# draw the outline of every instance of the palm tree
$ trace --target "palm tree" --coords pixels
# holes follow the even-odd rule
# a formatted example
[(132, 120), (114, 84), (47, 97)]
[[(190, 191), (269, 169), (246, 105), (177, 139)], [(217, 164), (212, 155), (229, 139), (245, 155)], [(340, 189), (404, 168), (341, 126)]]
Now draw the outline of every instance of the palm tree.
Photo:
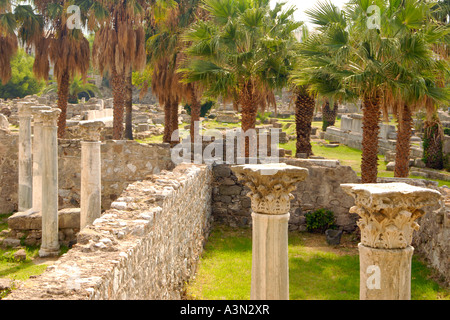
[[(448, 28), (442, 28), (430, 19), (430, 8), (428, 4), (415, 0), (405, 0), (399, 6), (392, 3), (387, 3), (387, 7), (383, 10), (384, 16), (382, 21), (389, 21), (388, 25), (382, 27), (380, 32), (384, 35), (393, 39), (395, 50), (391, 56), (388, 72), (392, 85), (384, 91), (384, 112), (385, 116), (390, 111), (395, 114), (398, 122), (397, 131), (396, 156), (394, 173), (395, 177), (409, 177), (410, 139), (412, 135), (412, 112), (420, 108), (426, 107), (428, 114), (433, 113), (435, 104), (447, 100), (448, 96), (444, 89), (437, 87), (437, 75), (441, 75), (449, 67), (435, 59), (432, 49), (434, 45), (448, 34)], [(437, 142), (442, 141), (437, 134), (435, 139), (428, 139), (428, 129), (426, 129), (425, 140), (433, 140)], [(427, 141), (424, 146), (429, 146), (431, 141)], [(432, 130), (437, 133), (441, 130)]]
[(43, 29), (43, 18), (35, 13), (31, 5), (15, 4), (14, 10), (10, 0), (2, 0), (0, 3), (0, 79), (4, 85), (7, 83), (11, 77), (11, 67), (10, 62), (12, 57), (14, 56), (18, 49), (18, 40), (29, 46), (33, 45), (38, 41)]
[(295, 110), (296, 132), (296, 154), (304, 153), (308, 159), (310, 155), (313, 155), (311, 143), (310, 139), (311, 135), (311, 125), (314, 114), (315, 106), (315, 99), (313, 95), (309, 91), (308, 93), (307, 87), (303, 85), (304, 86), (299, 86), (294, 90), (295, 98)]
[[(274, 9), (270, 9), (268, 0), (244, 1), (226, 0), (203, 0), (203, 7), (208, 13), (210, 21), (198, 20), (186, 33), (185, 38), (190, 44), (186, 52), (190, 59), (185, 67), (181, 69), (185, 81), (189, 83), (198, 82), (204, 87), (206, 96), (217, 97), (221, 96), (225, 100), (232, 100), (235, 106), (240, 107), (242, 114), (242, 129), (244, 133), (251, 129), (255, 128), (257, 111), (259, 105), (263, 108), (267, 105), (275, 105), (273, 90), (282, 87), (287, 81), (289, 62), (286, 58), (286, 49), (293, 47), (289, 44), (295, 41), (292, 32), (302, 24), (293, 21), (292, 16), (294, 8), (282, 11), (283, 4), (277, 4)], [(249, 139), (245, 140), (245, 155), (249, 156)]]
[(90, 56), (90, 52), (89, 43), (83, 34), (81, 30), (76, 28), (70, 29), (66, 23), (66, 14), (65, 9), (68, 4), (66, 0), (60, 1), (35, 0), (34, 3), (36, 7), (45, 17), (47, 23), (46, 28), (36, 45), (36, 57), (33, 69), (38, 78), (48, 79), (50, 67), (50, 61), (53, 65), (54, 77), (58, 85), (57, 100), (58, 107), (61, 111), (58, 121), (58, 137), (63, 138), (65, 134), (66, 125), (67, 107), (70, 81), (78, 74), (84, 78), (87, 74), (89, 66)]
[(125, 95), (124, 99), (125, 109), (125, 130), (124, 135), (125, 139), (129, 140), (133, 140), (132, 121), (132, 116), (133, 94), (132, 72), (129, 72), (126, 79), (125, 84)]
[(194, 22), (197, 17), (204, 15), (198, 5), (199, 0), (176, 0), (173, 4), (167, 4), (158, 13), (164, 12), (159, 17), (155, 17), (149, 31), (150, 36), (147, 42), (147, 49), (148, 61), (153, 66), (153, 70), (151, 82), (152, 92), (158, 96), (160, 104), (164, 106), (165, 120), (163, 139), (164, 142), (172, 143), (176, 142), (177, 138), (173, 139), (172, 134), (178, 127), (178, 108), (181, 100), (187, 100), (191, 105), (191, 139), (194, 139), (194, 123), (199, 120), (200, 108), (200, 101), (201, 93), (198, 86), (194, 83), (186, 84), (181, 82), (181, 74), (177, 71), (185, 59), (185, 55), (182, 50), (186, 45), (182, 40), (182, 35), (187, 27)]
[(322, 107), (322, 123), (323, 121), (322, 130), (325, 132), (328, 126), (334, 126), (336, 120), (338, 108), (338, 104), (336, 100), (335, 103), (334, 101), (333, 108), (330, 108), (330, 102), (326, 97)]
[[(311, 136), (311, 125), (316, 104), (315, 95), (309, 92), (309, 87), (305, 79), (303, 74), (299, 72), (302, 68), (302, 64), (306, 63), (306, 57), (297, 53), (302, 44), (297, 44), (294, 53), (296, 53), (294, 60), (293, 69), (290, 74), (289, 81), (293, 89), (291, 90), (295, 101), (296, 142), (296, 155), (301, 154), (305, 154), (307, 158), (313, 154), (310, 138)], [(309, 36), (309, 32), (307, 26), (302, 26), (301, 31), (302, 33), (300, 41), (305, 42)]]
[(146, 15), (146, 11), (153, 2), (142, 0), (132, 1), (122, 0), (76, 0), (75, 3), (80, 6), (82, 12), (86, 14), (83, 17), (87, 23), (88, 28), (92, 31), (95, 31), (95, 37), (92, 52), (92, 58), (93, 64), (101, 73), (110, 75), (113, 94), (113, 107), (114, 111), (113, 115), (114, 119), (113, 124), (113, 139), (117, 140), (122, 139), (124, 130), (123, 122), (126, 91), (126, 80), (132, 69), (137, 70), (142, 70), (145, 66), (146, 59), (145, 50), (145, 32), (142, 25)]
[(363, 183), (375, 183), (377, 179), (379, 122), (381, 117), (381, 111), (383, 92), (388, 82), (386, 73), (392, 44), (390, 39), (382, 37), (377, 30), (367, 28), (367, 10), (369, 5), (369, 1), (355, 0), (348, 5), (344, 12), (329, 2), (319, 3), (316, 8), (307, 12), (317, 26), (320, 34), (313, 38), (308, 46), (302, 50), (302, 54), (307, 55), (309, 64), (302, 71), (307, 78), (311, 91), (335, 101), (362, 99), (363, 121), (361, 177)]

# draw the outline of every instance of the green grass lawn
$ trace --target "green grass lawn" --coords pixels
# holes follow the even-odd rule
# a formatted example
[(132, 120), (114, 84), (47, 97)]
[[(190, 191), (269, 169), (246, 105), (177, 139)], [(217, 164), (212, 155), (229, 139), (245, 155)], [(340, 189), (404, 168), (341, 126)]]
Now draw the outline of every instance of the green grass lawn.
[[(289, 288), (291, 300), (359, 300), (359, 259), (356, 240), (353, 235), (344, 234), (340, 246), (327, 246), (324, 235), (301, 232), (289, 232)], [(187, 285), (186, 292), (187, 299), (212, 300), (246, 300), (250, 298), (251, 271), (251, 232), (250, 228), (242, 229), (234, 229), (222, 226), (216, 226), (207, 243), (199, 264), (195, 278)], [(412, 265), (412, 300), (432, 300), (441, 299), (450, 300), (450, 291), (440, 287), (432, 278), (432, 272), (414, 255)]]
[[(0, 248), (0, 278), (7, 278), (16, 281), (23, 281), (33, 276), (38, 275), (44, 272), (48, 265), (42, 262), (36, 263), (36, 258), (38, 258), (39, 252), (39, 246), (22, 246), (26, 253), (27, 258), (23, 261), (14, 260), (14, 253), (21, 248)], [(4, 230), (8, 228), (7, 219), (12, 213), (7, 214), (0, 214), (0, 231)], [(61, 249), (61, 253), (67, 252), (68, 248), (63, 246)], [(6, 293), (4, 292), (0, 292), (0, 299)]]

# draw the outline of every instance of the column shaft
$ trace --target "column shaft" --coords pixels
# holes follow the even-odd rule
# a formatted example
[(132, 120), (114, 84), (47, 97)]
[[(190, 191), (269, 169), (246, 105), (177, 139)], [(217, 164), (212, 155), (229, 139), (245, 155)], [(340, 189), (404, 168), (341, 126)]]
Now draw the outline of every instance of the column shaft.
[[(58, 225), (58, 150), (57, 129), (56, 125), (46, 124), (44, 123), (42, 130), (42, 188), (42, 237), (41, 248), (38, 254), (42, 257), (47, 256), (57, 256), (59, 252)], [(51, 116), (55, 117), (60, 113), (55, 111)], [(53, 119), (56, 124), (56, 118)]]
[(252, 212), (253, 229), (252, 230), (252, 266), (251, 289), (251, 300), (289, 300), (289, 277), (288, 254), (288, 229), (289, 213), (281, 215), (274, 215), (260, 214)]
[(18, 202), (18, 209), (20, 212), (28, 210), (32, 207), (32, 188), (33, 184), (32, 169), (31, 137), (31, 114), (28, 116), (19, 116), (19, 150), (18, 169), (19, 173)]
[(85, 226), (90, 224), (101, 215), (101, 153), (100, 149), (101, 145), (101, 141), (95, 142), (89, 142), (83, 141), (81, 144), (81, 186), (80, 209), (80, 228), (84, 228)]
[(369, 247), (359, 244), (360, 264), (360, 300), (411, 300), (411, 262), (414, 249), (411, 245), (403, 249), (378, 249)]

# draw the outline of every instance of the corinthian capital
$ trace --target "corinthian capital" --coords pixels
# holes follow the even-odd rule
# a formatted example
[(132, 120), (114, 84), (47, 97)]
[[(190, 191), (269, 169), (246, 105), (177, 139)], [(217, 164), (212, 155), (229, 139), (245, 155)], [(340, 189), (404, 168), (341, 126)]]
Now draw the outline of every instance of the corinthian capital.
[(386, 183), (382, 184), (341, 184), (344, 191), (355, 198), (355, 205), (350, 209), (350, 213), (357, 213), (361, 218), (357, 223), (361, 231), (361, 243), (367, 247), (388, 249), (401, 248), (405, 248), (411, 244), (413, 231), (419, 229), (419, 226), (415, 220), (424, 215), (423, 207), (435, 205), (441, 198), (441, 194), (437, 191), (430, 189), (412, 186), (404, 183)]
[(252, 210), (257, 213), (264, 214), (278, 215), (288, 213), (290, 208), (290, 202), (293, 198), (291, 193), (296, 187), (296, 183), (305, 180), (308, 175), (308, 169), (287, 165), (283, 163), (271, 163), (269, 164), (251, 164), (234, 166), (231, 168), (234, 172), (239, 180), (242, 180), (245, 185), (249, 187), (251, 191), (248, 195), (250, 197)]

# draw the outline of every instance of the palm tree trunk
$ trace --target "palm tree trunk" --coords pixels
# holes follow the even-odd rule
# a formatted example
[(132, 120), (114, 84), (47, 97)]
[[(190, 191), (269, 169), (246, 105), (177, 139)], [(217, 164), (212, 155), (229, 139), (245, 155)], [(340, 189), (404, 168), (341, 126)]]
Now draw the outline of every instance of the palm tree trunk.
[(195, 90), (194, 86), (191, 86), (191, 117), (190, 132), (191, 140), (193, 143), (195, 139), (194, 134), (195, 122), (200, 120), (200, 102), (199, 102), (195, 93)]
[(377, 183), (378, 151), (378, 137), (380, 129), (379, 126), (379, 121), (381, 114), (381, 109), (379, 103), (379, 96), (374, 97), (366, 96), (363, 101), (363, 121), (362, 148), (361, 175), (362, 183)]
[(397, 135), (396, 150), (394, 177), (407, 178), (409, 175), (410, 146), (410, 141), (412, 134), (412, 129), (413, 122), (411, 110), (406, 104), (403, 108), (401, 116), (399, 115)]
[(427, 119), (424, 123), (423, 151), (423, 160), (425, 163), (427, 168), (438, 169), (443, 169), (443, 154), (442, 150), (443, 146), (443, 134), (442, 125), (438, 117), (436, 111), (430, 120)]
[[(241, 127), (244, 134), (251, 129), (255, 129), (256, 122), (257, 108), (254, 100), (253, 85), (249, 80), (244, 86), (241, 95), (240, 99), (241, 111)], [(245, 141), (244, 146), (245, 146), (244, 153), (246, 158), (249, 157), (250, 149), (250, 141), (249, 137), (245, 137)]]
[(69, 89), (69, 73), (66, 71), (62, 76), (58, 84), (58, 100), (57, 105), (61, 112), (58, 119), (58, 138), (63, 139), (65, 134), (66, 127), (67, 109)]
[(126, 113), (125, 120), (125, 139), (132, 140), (133, 140), (132, 115), (132, 74), (131, 69), (130, 71), (126, 78), (125, 97), (125, 109)]
[(179, 135), (173, 136), (174, 130), (178, 130), (179, 126), (178, 121), (178, 111), (179, 103), (178, 99), (174, 99), (173, 98), (172, 103), (170, 110), (171, 113), (170, 118), (170, 123), (171, 121), (170, 128), (171, 144), (175, 144), (179, 143)]
[(124, 127), (123, 129), (124, 106), (124, 90), (125, 86), (124, 75), (120, 74), (115, 70), (113, 70), (111, 75), (113, 94), (113, 140), (121, 140), (123, 135)]
[(166, 143), (170, 143), (171, 137), (171, 105), (171, 99), (169, 98), (165, 101), (164, 106), (164, 125), (163, 142)]
[(338, 103), (334, 101), (334, 105), (333, 109), (330, 108), (330, 104), (328, 100), (327, 100), (324, 105), (322, 109), (322, 114), (323, 120), (322, 131), (324, 131), (325, 132), (328, 126), (334, 126), (337, 114), (338, 108)]
[(315, 104), (315, 100), (311, 96), (298, 93), (295, 104), (295, 110), (296, 132), (297, 137), (296, 144), (296, 154), (302, 153), (306, 154), (306, 158), (313, 154), (310, 140), (311, 132), (311, 125), (314, 113)]

